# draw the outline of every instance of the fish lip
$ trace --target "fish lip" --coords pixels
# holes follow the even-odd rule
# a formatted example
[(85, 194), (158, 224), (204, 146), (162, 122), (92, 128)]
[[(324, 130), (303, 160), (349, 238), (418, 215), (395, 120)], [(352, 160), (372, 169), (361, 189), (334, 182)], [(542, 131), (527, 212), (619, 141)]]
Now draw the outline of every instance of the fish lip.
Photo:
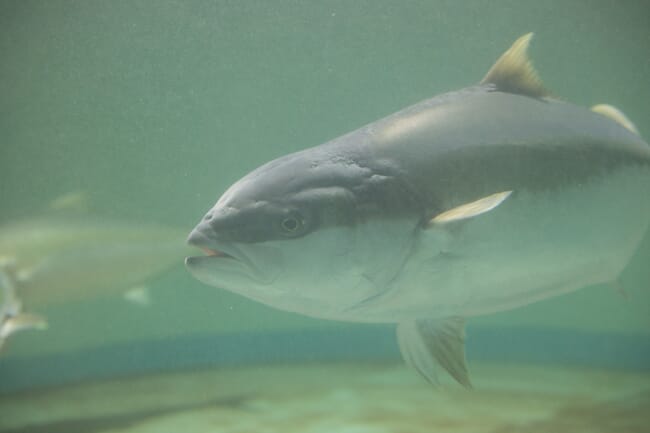
[(186, 257), (186, 264), (190, 264), (194, 260), (203, 260), (207, 259), (218, 260), (226, 260), (228, 259), (246, 262), (240, 252), (233, 246), (229, 244), (215, 240), (204, 232), (200, 226), (192, 231), (187, 239), (187, 243), (192, 246), (196, 247), (205, 253), (204, 255)]
[(190, 272), (194, 272), (195, 269), (206, 265), (216, 265), (241, 264), (249, 276), (262, 284), (270, 284), (274, 279), (267, 276), (261, 273), (259, 268), (251, 257), (241, 251), (238, 245), (216, 239), (213, 231), (204, 225), (200, 224), (188, 235), (187, 243), (209, 254), (206, 255), (190, 256), (185, 258), (185, 265)]
[[(240, 265), (240, 272), (246, 272), (246, 274), (259, 275), (259, 271), (254, 262), (235, 245), (227, 242), (222, 242), (215, 239), (210, 235), (211, 231), (206, 234), (200, 225), (190, 233), (187, 242), (188, 244), (201, 250), (207, 255), (189, 256), (185, 258), (185, 265), (188, 270), (193, 273), (198, 269), (207, 266), (216, 266), (221, 269), (224, 265), (227, 269), (230, 265)], [(256, 280), (265, 281), (258, 276)], [(197, 277), (200, 281), (202, 277)]]

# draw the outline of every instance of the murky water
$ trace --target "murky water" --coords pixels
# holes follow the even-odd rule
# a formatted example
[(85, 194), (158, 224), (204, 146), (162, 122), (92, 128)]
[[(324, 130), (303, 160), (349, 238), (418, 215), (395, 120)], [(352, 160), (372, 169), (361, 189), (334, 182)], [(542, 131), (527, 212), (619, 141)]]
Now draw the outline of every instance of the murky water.
[[(563, 99), (585, 107), (606, 101), (622, 109), (646, 138), (650, 137), (650, 28), (647, 23), (650, 7), (646, 1), (609, 2), (605, 1), (411, 1), (243, 1), (4, 1), (0, 5), (0, 241), (17, 232), (28, 257), (52, 253), (62, 260), (25, 299), (23, 309), (47, 319), (47, 331), (25, 330), (9, 338), (0, 357), (0, 389), (5, 403), (21, 390), (38, 393), (39, 387), (143, 373), (202, 367), (237, 367), (336, 361), (400, 362), (392, 327), (329, 322), (278, 311), (198, 282), (183, 269), (184, 237), (225, 189), (251, 169), (278, 156), (321, 143), (432, 95), (477, 83), (497, 57), (522, 33), (536, 32), (530, 55), (547, 88)], [(620, 279), (620, 287), (596, 286), (504, 313), (472, 319), (468, 323), (468, 362), (500, 366), (516, 363), (618, 371), (647, 378), (650, 355), (650, 239), (648, 235)], [(52, 223), (84, 221), (93, 231), (75, 244), (28, 243), (27, 234), (53, 227)], [(47, 409), (32, 422), (12, 420), (0, 407), (0, 431), (47, 421)], [(17, 254), (14, 248), (0, 251), (3, 263)], [(15, 262), (25, 280), (33, 269)], [(584, 391), (600, 404), (597, 386)], [(57, 293), (38, 297), (56, 282)], [(388, 375), (395, 384), (410, 376)], [(474, 396), (471, 407), (480, 408), (480, 397)], [(20, 233), (17, 223), (34, 224)], [(329, 374), (315, 368), (309, 375)], [(144, 230), (157, 236), (142, 239)], [(238, 386), (250, 389), (244, 377)], [(122, 248), (128, 243), (128, 261)]]

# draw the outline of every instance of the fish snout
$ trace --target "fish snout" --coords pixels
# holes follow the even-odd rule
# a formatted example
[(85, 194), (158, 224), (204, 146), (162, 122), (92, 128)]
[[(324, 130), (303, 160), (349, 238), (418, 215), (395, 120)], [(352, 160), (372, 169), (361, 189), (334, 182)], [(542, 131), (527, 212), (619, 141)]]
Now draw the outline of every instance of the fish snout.
[(200, 230), (211, 237), (215, 238), (227, 238), (230, 231), (232, 231), (237, 225), (241, 223), (241, 213), (235, 209), (229, 208), (224, 208), (216, 205), (206, 213), (197, 225), (195, 229)]
[[(216, 235), (209, 225), (202, 221), (191, 231), (187, 239), (187, 243), (202, 250), (207, 256), (222, 256), (227, 255), (215, 247), (217, 240)], [(186, 264), (189, 264), (193, 258), (186, 258)]]
[(217, 241), (223, 238), (224, 220), (228, 220), (226, 213), (215, 206), (206, 213), (190, 234), (187, 240), (188, 244), (196, 246), (200, 246), (212, 242)]
[(200, 247), (209, 244), (213, 242), (217, 239), (217, 235), (214, 229), (210, 223), (211, 218), (212, 217), (208, 218), (209, 212), (204, 219), (199, 222), (190, 233), (187, 239), (187, 244), (194, 246), (198, 246)]
[(190, 233), (187, 239), (187, 243), (202, 250), (207, 256), (232, 256), (227, 252), (233, 249), (228, 235), (229, 231), (224, 229), (222, 219), (214, 217), (212, 209), (206, 215), (195, 227)]
[(187, 244), (195, 246), (204, 243), (205, 237), (201, 231), (196, 226), (189, 234), (186, 240)]

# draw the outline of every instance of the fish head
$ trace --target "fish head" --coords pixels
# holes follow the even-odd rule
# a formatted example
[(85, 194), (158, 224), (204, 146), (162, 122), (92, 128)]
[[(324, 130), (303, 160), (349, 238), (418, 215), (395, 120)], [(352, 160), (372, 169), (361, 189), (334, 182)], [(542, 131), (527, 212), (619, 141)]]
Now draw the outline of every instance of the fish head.
[(399, 271), (411, 247), (416, 218), (375, 218), (381, 213), (379, 204), (370, 199), (374, 195), (369, 191), (383, 182), (375, 171), (352, 161), (302, 151), (271, 162), (250, 173), (228, 189), (189, 235), (188, 243), (204, 250), (207, 255), (186, 258), (186, 267), (198, 279), (207, 284), (229, 290), (278, 308), (320, 317), (332, 316), (382, 292)]

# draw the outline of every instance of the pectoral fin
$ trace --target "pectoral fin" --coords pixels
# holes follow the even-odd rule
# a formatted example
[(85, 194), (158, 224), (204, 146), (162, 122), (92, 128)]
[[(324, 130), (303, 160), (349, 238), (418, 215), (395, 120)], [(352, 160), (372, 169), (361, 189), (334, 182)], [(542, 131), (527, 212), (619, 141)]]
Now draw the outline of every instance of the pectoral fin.
[(490, 211), (497, 207), (511, 195), (512, 191), (505, 191), (490, 195), (472, 202), (464, 204), (446, 211), (438, 215), (430, 220), (429, 224), (442, 224), (474, 217)]
[(397, 329), (397, 338), (401, 353), (406, 363), (432, 384), (437, 385), (439, 381), (436, 371), (438, 365), (442, 367), (459, 383), (467, 388), (472, 388), (465, 360), (464, 342), (465, 338), (464, 327), (464, 319), (460, 317), (452, 317), (446, 319), (436, 320), (421, 319), (409, 322), (399, 323)]

